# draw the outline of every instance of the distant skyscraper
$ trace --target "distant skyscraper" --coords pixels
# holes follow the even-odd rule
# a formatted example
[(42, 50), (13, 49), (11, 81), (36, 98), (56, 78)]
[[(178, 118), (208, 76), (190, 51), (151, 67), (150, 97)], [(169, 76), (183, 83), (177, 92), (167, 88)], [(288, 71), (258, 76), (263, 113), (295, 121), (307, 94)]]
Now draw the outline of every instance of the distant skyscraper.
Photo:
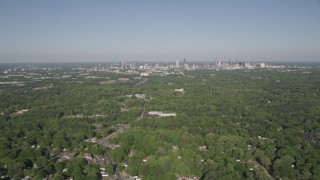
[(185, 66), (186, 62), (186, 59), (184, 58), (183, 63)]
[(120, 63), (120, 69), (124, 69), (124, 66), (125, 64), (122, 60)]
[(180, 60), (178, 58), (176, 61), (176, 68), (179, 68), (180, 66)]

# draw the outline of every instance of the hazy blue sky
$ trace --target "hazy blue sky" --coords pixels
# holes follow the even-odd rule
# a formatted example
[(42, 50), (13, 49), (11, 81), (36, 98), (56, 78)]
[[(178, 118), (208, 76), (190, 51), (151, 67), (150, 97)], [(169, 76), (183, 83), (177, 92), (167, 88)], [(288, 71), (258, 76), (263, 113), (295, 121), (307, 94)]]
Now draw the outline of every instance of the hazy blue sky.
[(134, 0), (47, 0), (0, 0), (0, 62), (53, 61), (118, 61), (122, 60), (161, 61), (174, 61), (179, 58), (186, 58), (191, 61), (208, 61), (217, 58), (221, 60), (234, 59), (253, 61), (298, 61), (320, 61), (320, 0), (223, 0), (219, 1), (211, 0), (150, 0), (146, 1)]

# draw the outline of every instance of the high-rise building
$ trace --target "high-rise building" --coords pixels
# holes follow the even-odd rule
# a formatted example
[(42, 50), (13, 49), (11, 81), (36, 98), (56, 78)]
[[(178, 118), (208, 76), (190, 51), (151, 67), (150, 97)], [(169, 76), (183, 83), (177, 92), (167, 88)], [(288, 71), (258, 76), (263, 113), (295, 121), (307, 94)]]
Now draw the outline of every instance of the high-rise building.
[(178, 58), (176, 61), (176, 68), (179, 68), (180, 66), (180, 60)]
[(120, 63), (120, 69), (124, 69), (125, 64), (122, 60)]

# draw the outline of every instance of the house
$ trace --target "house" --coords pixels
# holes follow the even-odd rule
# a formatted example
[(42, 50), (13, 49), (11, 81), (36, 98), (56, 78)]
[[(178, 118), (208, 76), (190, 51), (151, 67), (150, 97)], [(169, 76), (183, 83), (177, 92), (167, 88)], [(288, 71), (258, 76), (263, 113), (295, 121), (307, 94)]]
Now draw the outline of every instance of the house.
[(147, 162), (148, 161), (147, 158), (147, 157), (142, 160), (143, 162)]
[(93, 163), (102, 165), (105, 164), (105, 159), (102, 157), (98, 155), (94, 155), (94, 157), (92, 161), (93, 161)]
[(16, 115), (20, 115), (24, 114), (24, 113), (29, 111), (29, 109), (23, 109), (25, 110), (21, 110), (15, 113)]
[(130, 177), (126, 180), (140, 180), (142, 179), (137, 176), (128, 176)]
[(173, 145), (172, 148), (173, 151), (178, 151), (179, 149), (177, 145)]
[(140, 73), (141, 78), (142, 77), (145, 77), (149, 76), (149, 73), (145, 72), (144, 73)]
[(199, 151), (206, 151), (204, 152), (208, 151), (207, 146), (199, 146)]
[(84, 153), (83, 158), (84, 156), (84, 160), (85, 159), (88, 161), (92, 161), (93, 159), (92, 155), (88, 153)]
[(199, 178), (195, 177), (189, 177), (181, 176), (176, 178), (178, 179), (176, 180), (196, 180)]
[(178, 92), (184, 93), (185, 92), (183, 88), (179, 89), (176, 89), (173, 91)]
[(146, 94), (135, 94), (135, 97), (138, 99), (145, 99), (146, 98)]
[[(22, 180), (29, 180), (30, 178), (30, 176), (26, 176), (23, 178), (20, 179)], [(4, 179), (6, 177), (1, 176), (1, 179)]]
[(109, 176), (108, 173), (104, 172), (106, 171), (102, 171), (100, 172), (102, 177), (108, 177)]
[(118, 78), (117, 80), (120, 82), (126, 82), (130, 80), (129, 78)]
[(89, 140), (93, 143), (96, 143), (97, 142), (97, 138), (95, 137), (94, 137)]

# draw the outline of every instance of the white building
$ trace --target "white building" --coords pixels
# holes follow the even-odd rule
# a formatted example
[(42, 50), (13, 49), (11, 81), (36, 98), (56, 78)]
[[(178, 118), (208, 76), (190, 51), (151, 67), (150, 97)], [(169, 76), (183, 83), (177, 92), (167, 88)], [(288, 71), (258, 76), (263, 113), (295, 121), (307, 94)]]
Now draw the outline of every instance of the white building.
[(138, 99), (145, 99), (146, 98), (146, 94), (135, 94), (135, 97)]
[(265, 63), (261, 63), (259, 64), (260, 68), (265, 68), (266, 66), (266, 64)]
[(184, 91), (184, 89), (182, 88), (180, 89), (175, 89), (175, 92), (179, 92), (183, 93)]
[(161, 117), (159, 118), (166, 117), (176, 117), (176, 113), (167, 113), (160, 111), (151, 111), (146, 114), (150, 117)]
[(141, 73), (140, 72), (140, 76), (145, 77), (149, 76), (149, 73), (145, 72)]
[(180, 66), (180, 60), (178, 60), (180, 59), (176, 60), (176, 68), (179, 68)]

